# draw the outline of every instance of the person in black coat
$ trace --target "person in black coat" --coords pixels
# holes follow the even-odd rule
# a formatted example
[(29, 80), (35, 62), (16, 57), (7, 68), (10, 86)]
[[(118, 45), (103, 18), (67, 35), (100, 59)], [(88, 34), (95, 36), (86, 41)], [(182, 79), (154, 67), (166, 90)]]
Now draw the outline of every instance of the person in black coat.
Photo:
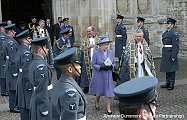
[(58, 17), (58, 23), (54, 24), (54, 41), (59, 39), (60, 37), (60, 32), (61, 31), (60, 24), (61, 20), (62, 22), (62, 17)]
[(174, 89), (175, 79), (175, 72), (178, 71), (178, 60), (179, 42), (179, 36), (177, 32), (173, 29), (175, 25), (176, 21), (175, 19), (171, 18), (167, 18), (167, 27), (166, 31), (162, 34), (162, 41), (163, 45), (162, 52), (162, 57), (160, 67), (160, 71), (162, 72), (166, 72), (166, 84), (162, 85), (161, 84), (161, 88), (167, 88), (168, 90), (172, 90)]

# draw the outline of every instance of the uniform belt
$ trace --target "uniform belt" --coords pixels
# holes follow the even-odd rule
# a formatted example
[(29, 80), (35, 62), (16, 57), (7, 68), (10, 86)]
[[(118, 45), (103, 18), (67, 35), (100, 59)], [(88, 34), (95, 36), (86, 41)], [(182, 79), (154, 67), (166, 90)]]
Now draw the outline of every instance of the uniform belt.
[(79, 119), (76, 120), (86, 120), (86, 114), (85, 116)]
[(122, 35), (116, 35), (116, 37), (122, 37)]
[(7, 61), (9, 58), (9, 56), (6, 56)]
[[(47, 88), (47, 90), (51, 90), (53, 87), (53, 85), (51, 83)], [(34, 91), (36, 89), (35, 85), (34, 87)]]
[(172, 45), (163, 45), (163, 47), (172, 47)]
[(19, 69), (19, 71), (21, 74), (23, 70), (21, 69)]

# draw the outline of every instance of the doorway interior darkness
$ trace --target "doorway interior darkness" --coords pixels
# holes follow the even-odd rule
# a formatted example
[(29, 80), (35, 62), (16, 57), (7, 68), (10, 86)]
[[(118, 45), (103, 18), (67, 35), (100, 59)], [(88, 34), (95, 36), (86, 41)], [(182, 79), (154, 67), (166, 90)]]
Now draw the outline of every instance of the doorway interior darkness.
[(17, 21), (23, 20), (28, 23), (31, 21), (31, 16), (37, 16), (38, 20), (40, 19), (44, 19), (49, 18), (52, 20), (52, 0), (1, 0), (2, 10), (2, 20), (4, 21), (11, 20), (15, 23), (19, 22)]

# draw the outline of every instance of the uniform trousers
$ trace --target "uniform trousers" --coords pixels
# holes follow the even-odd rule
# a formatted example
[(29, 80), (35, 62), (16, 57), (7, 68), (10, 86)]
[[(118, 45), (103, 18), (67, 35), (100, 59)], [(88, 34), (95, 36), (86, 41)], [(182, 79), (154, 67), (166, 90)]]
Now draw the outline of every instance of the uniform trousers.
[(175, 83), (175, 72), (166, 72), (166, 84), (169, 85), (174, 85)]
[(6, 93), (7, 92), (6, 83), (6, 79), (4, 78), (0, 78), (0, 83), (1, 89), (1, 93)]
[(16, 90), (9, 90), (9, 107), (12, 111), (15, 107), (16, 99)]
[(30, 118), (29, 119), (30, 110), (29, 109), (21, 108), (20, 106), (20, 116), (21, 120), (29, 120)]

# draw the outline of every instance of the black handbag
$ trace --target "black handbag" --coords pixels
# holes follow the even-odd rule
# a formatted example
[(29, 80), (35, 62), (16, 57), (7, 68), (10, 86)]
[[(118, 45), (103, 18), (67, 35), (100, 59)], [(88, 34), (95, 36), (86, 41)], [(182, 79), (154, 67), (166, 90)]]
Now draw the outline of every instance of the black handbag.
[(118, 73), (117, 73), (113, 71), (112, 73), (113, 81), (117, 82), (119, 80), (119, 76)]

